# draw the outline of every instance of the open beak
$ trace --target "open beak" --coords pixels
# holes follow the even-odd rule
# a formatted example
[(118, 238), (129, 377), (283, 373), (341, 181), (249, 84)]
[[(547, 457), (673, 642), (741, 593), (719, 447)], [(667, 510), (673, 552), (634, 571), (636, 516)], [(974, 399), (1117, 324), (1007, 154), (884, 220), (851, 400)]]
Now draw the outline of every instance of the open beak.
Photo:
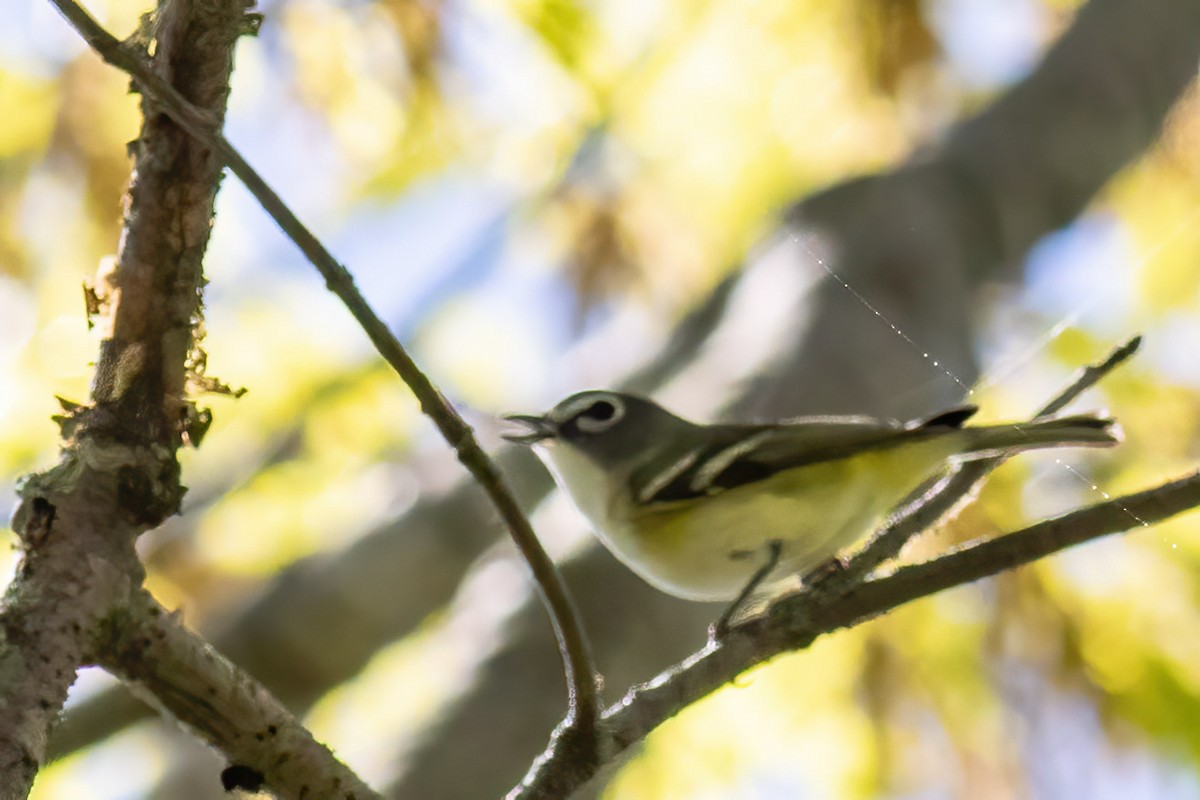
[(511, 442), (524, 445), (532, 445), (547, 439), (554, 438), (557, 434), (557, 429), (554, 423), (543, 416), (514, 414), (503, 416), (504, 420), (525, 426), (525, 432), (511, 433), (501, 433), (502, 438)]

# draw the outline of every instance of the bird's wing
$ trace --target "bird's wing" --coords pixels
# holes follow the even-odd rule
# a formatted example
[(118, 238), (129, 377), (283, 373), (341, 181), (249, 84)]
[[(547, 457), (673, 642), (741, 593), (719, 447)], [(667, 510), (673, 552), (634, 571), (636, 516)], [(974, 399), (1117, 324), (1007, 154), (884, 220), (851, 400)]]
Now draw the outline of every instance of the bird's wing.
[(774, 425), (720, 425), (707, 427), (704, 444), (680, 455), (667, 466), (656, 465), (657, 474), (635, 473), (630, 485), (638, 487), (637, 500), (646, 505), (676, 502), (714, 494), (765, 479), (785, 469), (848, 457), (866, 450), (887, 447), (909, 438), (928, 435), (926, 429), (906, 427), (898, 423), (870, 418), (846, 417), (826, 417), (800, 420)]
[(658, 464), (653, 475), (639, 471), (631, 479), (638, 502), (647, 505), (677, 502), (710, 495), (765, 479), (785, 469), (850, 457), (867, 450), (882, 449), (925, 438), (932, 438), (960, 428), (978, 409), (972, 405), (963, 405), (906, 423), (864, 416), (829, 416), (801, 418), (769, 425), (715, 425), (706, 427), (705, 444), (681, 453), (665, 468)]
[(668, 504), (714, 494), (765, 479), (783, 470), (850, 457), (867, 450), (877, 450), (920, 439), (936, 437), (959, 428), (977, 411), (975, 405), (962, 405), (931, 416), (905, 423), (866, 416), (812, 416), (771, 425), (717, 425), (706, 427), (706, 444), (682, 453), (665, 468), (656, 465), (657, 475), (635, 474), (630, 485), (640, 487), (637, 499), (643, 505)]

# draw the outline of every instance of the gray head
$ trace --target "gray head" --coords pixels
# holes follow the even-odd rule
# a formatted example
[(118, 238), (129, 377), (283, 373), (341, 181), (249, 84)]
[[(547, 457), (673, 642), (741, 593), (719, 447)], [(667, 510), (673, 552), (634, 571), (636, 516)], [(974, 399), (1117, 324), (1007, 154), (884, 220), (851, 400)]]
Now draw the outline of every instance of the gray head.
[(651, 401), (634, 395), (602, 390), (589, 390), (569, 396), (543, 416), (509, 415), (504, 418), (524, 425), (530, 430), (521, 434), (505, 434), (504, 438), (513, 442), (528, 445), (568, 444), (602, 467), (634, 462), (637, 456), (662, 444), (663, 437), (691, 428), (692, 424), (672, 414)]

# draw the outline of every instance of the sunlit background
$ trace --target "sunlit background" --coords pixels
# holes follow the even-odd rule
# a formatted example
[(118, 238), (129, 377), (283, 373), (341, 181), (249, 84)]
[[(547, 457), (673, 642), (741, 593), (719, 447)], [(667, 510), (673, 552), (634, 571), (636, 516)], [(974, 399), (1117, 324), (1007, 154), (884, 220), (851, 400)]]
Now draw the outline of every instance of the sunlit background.
[[(387, 0), (266, 2), (260, 36), (239, 43), (226, 134), (357, 277), (367, 297), (492, 446), (498, 412), (545, 407), (569, 391), (610, 382), (660, 348), (672, 325), (771, 229), (781, 205), (846, 177), (891, 166), (1023, 77), (1071, 20), (1077, 4), (1063, 0), (751, 0)], [(609, 782), (607, 798), (1078, 797), (1200, 798), (1200, 519), (1195, 514), (1065, 554), (1021, 573), (927, 600), (759, 669), (663, 726)], [(332, 553), (460, 477), (459, 468), (349, 316), (234, 178), (222, 185), (205, 271), (208, 372), (246, 395), (208, 398), (217, 420), (200, 450), (184, 452), (185, 514), (142, 540), (152, 592), (201, 630), (233, 614), (285, 565), (320, 551)], [(1005, 287), (980, 314), (982, 379), (974, 395), (991, 419), (1029, 414), (1075, 368), (1141, 331), (1146, 350), (1088, 398), (1119, 416), (1129, 437), (1120, 454), (1010, 463), (966, 516), (961, 530), (984, 535), (1184, 473), (1200, 456), (1200, 109), (1194, 91), (1175, 110), (1159, 144), (1111, 183), (1084, 216), (1030, 253), (1023, 287)], [(83, 401), (97, 344), (86, 323), (80, 285), (115, 248), (138, 111), (125, 77), (93, 57), (44, 0), (0, 0), (0, 471), (0, 512), (11, 513), (17, 476), (55, 463), (57, 395)], [(369, 782), (384, 787), (420, 731), (465, 683), (527, 587), (521, 566), (497, 556), (477, 568), (452, 604), (311, 708), (304, 721)], [(36, 799), (147, 797), (177, 757), (152, 720), (51, 766), (38, 778)], [(134, 30), (144, 3), (112, 0), (87, 7), (118, 36)], [(628, 333), (617, 346), (586, 348), (589, 337), (619, 322)], [(73, 702), (109, 684), (88, 670), (73, 689)], [(955, 540), (952, 532), (929, 537), (916, 555)], [(932, 364), (923, 380), (954, 379)], [(880, 324), (864, 307), (862, 326)]]

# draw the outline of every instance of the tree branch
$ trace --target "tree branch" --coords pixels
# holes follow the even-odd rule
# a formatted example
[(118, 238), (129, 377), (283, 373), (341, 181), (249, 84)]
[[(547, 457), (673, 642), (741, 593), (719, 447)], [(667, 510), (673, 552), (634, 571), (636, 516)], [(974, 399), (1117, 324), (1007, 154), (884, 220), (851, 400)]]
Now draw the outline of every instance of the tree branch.
[(169, 613), (145, 592), (138, 592), (127, 606), (119, 607), (108, 620), (109, 633), (99, 650), (97, 663), (129, 684), (146, 702), (165, 711), (226, 756), (231, 766), (244, 769), (280, 796), (298, 798), (376, 798), (380, 797), (310, 734), (272, 694), (181, 624), (177, 616)]
[[(994, 539), (967, 546), (927, 562), (901, 568), (889, 576), (865, 581), (838, 598), (807, 589), (775, 602), (766, 614), (734, 627), (726, 640), (708, 647), (635, 689), (604, 713), (603, 724), (617, 752), (631, 746), (676, 713), (728, 683), (747, 670), (782, 653), (806, 648), (822, 635), (867, 621), (905, 603), (1020, 566), (1064, 549), (1106, 535), (1158, 522), (1200, 506), (1200, 471), (1161, 486), (1096, 504)], [(572, 761), (570, 754), (550, 750), (522, 784), (509, 794), (509, 800), (564, 797), (594, 775), (594, 767)]]
[[(128, 591), (130, 582), (140, 581), (140, 567), (132, 545), (142, 528), (129, 523), (115, 501), (119, 491), (116, 473), (85, 463), (89, 459), (104, 452), (83, 444), (67, 454), (57, 468), (32, 478), (22, 489), (22, 501), (12, 523), (25, 551), (14, 580), (8, 587), (0, 617), (0, 798), (24, 798), (45, 758), (47, 736), (59, 714), (79, 665), (84, 662), (101, 614)], [(133, 471), (134, 463), (122, 465)]]
[[(859, 552), (852, 557), (843, 571), (830, 573), (815, 583), (813, 587), (835, 597), (860, 581), (881, 564), (897, 556), (908, 541), (921, 532), (932, 527), (955, 510), (959, 503), (968, 497), (985, 477), (1009, 456), (1003, 455), (959, 463), (927, 493), (886, 526)], [(1103, 377), (1136, 353), (1143, 339), (1139, 334), (1117, 348), (1100, 363), (1083, 368), (1074, 381), (1035, 414), (1034, 419), (1051, 415), (1062, 409)]]
[(229, 143), (209, 116), (193, 106), (150, 69), (141, 54), (116, 39), (91, 18), (74, 0), (50, 0), (104, 61), (130, 74), (175, 122), (200, 142), (211, 148), (244, 184), (326, 280), (328, 288), (342, 300), (386, 362), (392, 366), (417, 397), (424, 413), (429, 416), (456, 452), (458, 458), (487, 492), (532, 572), (556, 634), (569, 690), (569, 710), (559, 733), (568, 733), (584, 748), (593, 749), (600, 707), (595, 682), (594, 662), (576, 608), (554, 564), (541, 545), (501, 473), (476, 440), (473, 431), (418, 366), (357, 289), (351, 274), (338, 262)]
[[(143, 573), (133, 547), (137, 536), (177, 510), (183, 493), (176, 454), (190, 406), (184, 395), (201, 286), (200, 256), (207, 242), (220, 166), (208, 148), (184, 135), (172, 121), (148, 110), (143, 97), (143, 126), (131, 149), (138, 165), (128, 193), (124, 236), (113, 270), (100, 275), (90, 297), (103, 333), (89, 404), (63, 403), (61, 460), (52, 470), (26, 478), (13, 524), (25, 552), (6, 594), (0, 626), (0, 797), (25, 797), (46, 754), (46, 740), (80, 664), (88, 660), (104, 616), (141, 584)], [(227, 0), (197, 4), (181, 1), (168, 4), (155, 22), (157, 48), (152, 70), (169, 74), (184, 94), (218, 125), (223, 116), (235, 41), (242, 31), (244, 3)], [(206, 47), (191, 49), (195, 36), (203, 34)]]

